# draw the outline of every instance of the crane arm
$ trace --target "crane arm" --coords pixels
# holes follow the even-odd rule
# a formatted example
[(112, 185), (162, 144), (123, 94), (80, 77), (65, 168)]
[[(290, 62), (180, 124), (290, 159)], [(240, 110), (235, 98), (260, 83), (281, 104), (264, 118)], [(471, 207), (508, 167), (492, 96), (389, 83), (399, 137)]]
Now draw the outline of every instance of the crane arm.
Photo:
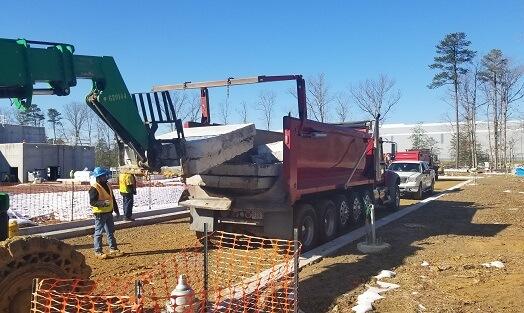
[[(55, 95), (62, 96), (69, 95), (71, 87), (76, 86), (78, 79), (88, 79), (92, 81), (92, 89), (86, 97), (86, 102), (106, 124), (114, 130), (123, 142), (134, 150), (141, 164), (149, 167), (158, 168), (164, 164), (158, 159), (162, 146), (154, 137), (154, 133), (149, 126), (142, 121), (137, 106), (128, 90), (113, 58), (108, 56), (96, 56), (74, 55), (74, 47), (68, 44), (7, 39), (0, 39), (0, 98), (11, 98), (14, 106), (23, 111), (30, 107), (33, 95)], [(45, 88), (34, 88), (35, 84), (45, 84)], [(35, 45), (44, 47), (33, 47), (29, 45)]]

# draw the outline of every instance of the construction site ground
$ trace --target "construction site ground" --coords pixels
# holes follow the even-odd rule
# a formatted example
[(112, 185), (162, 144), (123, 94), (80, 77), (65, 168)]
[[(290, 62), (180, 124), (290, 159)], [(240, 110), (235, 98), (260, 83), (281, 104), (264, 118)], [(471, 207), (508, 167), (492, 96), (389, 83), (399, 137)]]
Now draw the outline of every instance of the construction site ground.
[[(418, 210), (380, 229), (378, 233), (381, 238), (392, 245), (392, 249), (380, 255), (363, 255), (356, 248), (356, 243), (352, 244), (319, 262), (303, 269), (300, 274), (300, 306), (305, 313), (324, 312), (349, 312), (356, 303), (358, 295), (365, 291), (366, 285), (375, 283), (373, 276), (384, 269), (394, 270), (398, 275), (386, 281), (399, 284), (400, 288), (387, 293), (383, 299), (374, 303), (377, 312), (522, 312), (524, 307), (524, 223), (523, 212), (524, 180), (513, 177), (491, 177), (479, 180), (477, 185), (464, 187), (458, 191), (449, 193)], [(170, 255), (196, 244), (195, 236), (188, 228), (188, 218), (146, 226), (118, 230), (116, 234), (120, 249), (128, 254), (124, 257), (100, 261), (94, 257), (92, 249), (92, 236), (87, 236), (65, 240), (86, 256), (87, 263), (92, 267), (94, 280), (109, 280), (113, 277), (125, 276), (151, 267), (155, 262), (162, 261)], [(480, 264), (496, 260), (502, 261), (507, 266), (503, 269), (485, 268)], [(436, 191), (442, 191), (459, 183), (459, 181), (437, 181)], [(401, 203), (403, 207), (418, 201), (404, 198)], [(379, 209), (378, 218), (389, 213)], [(422, 261), (427, 261), (430, 266), (421, 266)]]

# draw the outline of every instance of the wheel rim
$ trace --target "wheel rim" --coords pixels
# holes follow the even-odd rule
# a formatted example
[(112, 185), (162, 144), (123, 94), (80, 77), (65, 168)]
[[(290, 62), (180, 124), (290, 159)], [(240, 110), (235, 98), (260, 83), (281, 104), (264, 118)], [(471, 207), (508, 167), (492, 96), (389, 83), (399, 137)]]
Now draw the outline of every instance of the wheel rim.
[(362, 210), (360, 202), (357, 197), (355, 197), (353, 202), (352, 211), (353, 217), (355, 221), (361, 220), (360, 219), (362, 213)]
[(373, 204), (373, 202), (369, 193), (370, 192), (365, 192), (364, 195), (363, 199), (365, 207), (369, 206), (369, 205)]
[(306, 247), (310, 246), (312, 244), (314, 236), (314, 222), (312, 217), (310, 216), (306, 216), (303, 221), (301, 228), (302, 240), (302, 244)]
[(341, 202), (339, 210), (340, 220), (341, 224), (343, 225), (347, 225), (349, 220), (350, 210), (346, 201), (345, 200)]
[(333, 210), (328, 209), (326, 212), (324, 219), (324, 232), (327, 237), (334, 235), (335, 231), (336, 220), (336, 216)]

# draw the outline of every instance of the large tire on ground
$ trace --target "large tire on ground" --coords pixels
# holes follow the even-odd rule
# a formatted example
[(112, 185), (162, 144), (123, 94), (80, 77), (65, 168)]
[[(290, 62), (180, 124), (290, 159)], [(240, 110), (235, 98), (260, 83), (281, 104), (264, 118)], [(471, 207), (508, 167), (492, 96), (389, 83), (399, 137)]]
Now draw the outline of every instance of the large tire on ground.
[(400, 190), (398, 186), (395, 186), (393, 190), (393, 194), (391, 195), (392, 201), (391, 200), (388, 204), (388, 208), (391, 210), (395, 211), (399, 209), (400, 209)]
[(34, 278), (77, 278), (88, 279), (91, 274), (91, 269), (85, 262), (85, 257), (79, 252), (75, 251), (72, 246), (58, 240), (36, 236), (34, 237), (16, 237), (0, 242), (0, 313), (14, 313), (29, 312), (31, 301), (32, 282)]
[(317, 215), (312, 205), (303, 203), (298, 205), (296, 209), (295, 220), (294, 225), (298, 230), (298, 238), (302, 245), (302, 251), (304, 252), (309, 250), (316, 246), (318, 241), (318, 224), (319, 226)]
[(350, 211), (350, 220), (352, 224), (358, 225), (362, 223), (363, 223), (365, 216), (365, 211), (361, 196), (360, 196), (358, 192), (354, 191), (352, 192), (351, 192), (349, 197)]
[(322, 213), (319, 222), (319, 233), (321, 242), (326, 242), (331, 240), (335, 238), (338, 233), (339, 225), (340, 222), (339, 217), (339, 213), (337, 210), (334, 202), (330, 200), (321, 200), (318, 204), (319, 208)]
[(414, 199), (419, 200), (423, 199), (424, 192), (423, 187), (421, 182), (419, 185), (418, 191), (415, 193), (414, 194)]
[(351, 222), (350, 217), (350, 205), (347, 197), (343, 195), (335, 195), (333, 198), (335, 206), (338, 212), (339, 216), (339, 230), (344, 231), (342, 230), (346, 230), (349, 226)]

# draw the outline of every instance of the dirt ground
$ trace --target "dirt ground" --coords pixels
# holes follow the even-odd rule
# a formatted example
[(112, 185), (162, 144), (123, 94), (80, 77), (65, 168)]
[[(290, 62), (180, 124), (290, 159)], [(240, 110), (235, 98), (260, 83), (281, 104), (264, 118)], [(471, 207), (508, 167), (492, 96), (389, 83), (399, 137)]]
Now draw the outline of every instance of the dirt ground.
[[(354, 244), (312, 266), (304, 268), (300, 275), (301, 281), (299, 294), (301, 307), (306, 313), (323, 312), (350, 312), (357, 300), (357, 296), (366, 290), (366, 284), (374, 285), (374, 276), (384, 269), (393, 270), (397, 275), (384, 281), (399, 284), (400, 288), (386, 293), (385, 298), (374, 303), (375, 312), (524, 312), (524, 179), (513, 177), (490, 177), (478, 181), (478, 185), (468, 186), (459, 191), (450, 193), (414, 212), (380, 229), (378, 235), (393, 246), (391, 250), (381, 255), (362, 255)], [(481, 264), (497, 260), (503, 261), (505, 269), (484, 268)], [(423, 261), (430, 263), (427, 267), (420, 266)]]
[[(488, 278), (495, 274), (501, 282), (505, 282), (500, 276), (503, 272), (504, 278), (517, 261), (512, 259), (509, 253), (492, 249), (493, 257), (484, 249), (485, 237), (492, 237), (507, 228), (505, 224), (475, 225), (470, 223), (494, 223), (492, 216), (472, 221), (472, 217), (478, 208), (492, 207), (488, 204), (475, 204), (481, 199), (492, 201), (498, 199), (493, 196), (478, 197), (477, 193), (482, 190), (483, 195), (493, 191), (501, 197), (514, 197), (514, 204), (509, 207), (518, 208), (519, 195), (524, 200), (524, 194), (500, 192), (511, 187), (500, 187), (498, 192), (490, 186), (509, 182), (490, 178), (455, 194), (450, 194), (393, 224), (380, 230), (378, 234), (394, 247), (387, 255), (367, 257), (359, 253), (353, 245), (317, 264), (304, 268), (300, 275), (300, 306), (306, 313), (335, 311), (350, 312), (358, 294), (364, 291), (364, 283), (371, 281), (371, 277), (383, 269), (397, 270), (397, 277), (389, 281), (401, 284), (401, 289), (390, 292), (385, 299), (375, 303), (378, 312), (415, 312), (419, 302), (427, 307), (427, 312), (468, 312), (469, 307), (463, 308), (462, 293), (468, 294), (466, 287), (477, 281), (496, 283)], [(163, 260), (187, 247), (198, 245), (194, 235), (188, 228), (188, 219), (117, 230), (116, 236), (121, 250), (127, 253), (126, 257), (104, 260), (95, 260), (92, 250), (92, 236), (86, 236), (66, 240), (86, 256), (87, 263), (92, 267), (94, 280), (106, 280), (112, 277), (121, 277), (150, 268), (152, 264)], [(482, 269), (479, 264), (497, 259), (507, 263), (508, 268), (500, 271)], [(438, 181), (435, 190), (441, 191), (459, 183), (459, 181)], [(410, 199), (401, 199), (403, 208), (418, 201)], [(502, 214), (493, 213), (501, 223), (507, 223)], [(431, 263), (429, 268), (419, 267), (423, 259)], [(473, 308), (478, 302), (470, 297), (468, 301)], [(498, 312), (489, 310), (489, 306), (481, 306), (485, 312)], [(384, 211), (378, 211), (379, 217), (389, 213)], [(468, 239), (471, 244), (464, 246), (464, 239)], [(491, 284), (485, 291), (494, 290)], [(470, 261), (474, 256), (479, 256), (475, 261)], [(507, 211), (514, 214), (519, 211)], [(520, 287), (514, 284), (513, 288)]]

